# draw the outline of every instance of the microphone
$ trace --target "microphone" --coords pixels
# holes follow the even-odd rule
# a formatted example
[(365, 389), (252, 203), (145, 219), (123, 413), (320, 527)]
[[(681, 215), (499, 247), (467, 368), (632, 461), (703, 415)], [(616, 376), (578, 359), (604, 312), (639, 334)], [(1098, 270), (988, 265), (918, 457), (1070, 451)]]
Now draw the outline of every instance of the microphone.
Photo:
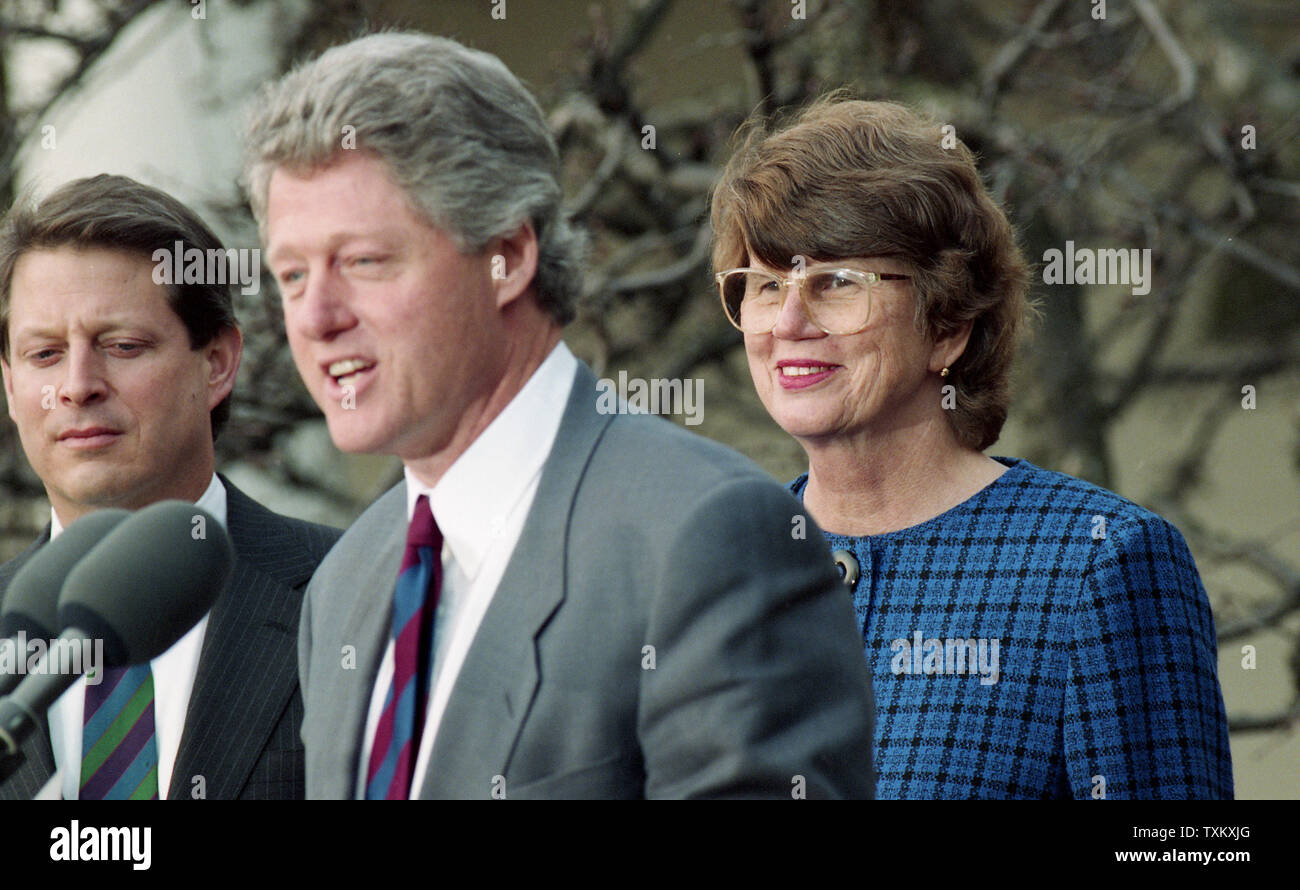
[(233, 568), (234, 551), (226, 531), (212, 515), (191, 503), (172, 500), (155, 503), (130, 517), (101, 541), (67, 576), (59, 600), (58, 619), (62, 628), (82, 630), (85, 636), (104, 640), (105, 657), (108, 667), (141, 664), (167, 650), (206, 614), (226, 585)]
[[(56, 646), (80, 645), (90, 639), (102, 641), (105, 666), (112, 667), (143, 663), (167, 650), (207, 612), (228, 582), (233, 566), (233, 550), (227, 533), (212, 515), (191, 503), (165, 500), (136, 512), (111, 531), (67, 574), (58, 603), (58, 620), (63, 629)], [(18, 685), (12, 694), (0, 700), (0, 758), (18, 754), (21, 745), (37, 724), (39, 716), (78, 678), (75, 672), (49, 672), (44, 662)], [(0, 782), (12, 768), (0, 770)]]
[(130, 514), (128, 510), (113, 508), (93, 512), (72, 523), (58, 536), (39, 549), (14, 576), (5, 592), (0, 613), (0, 647), (12, 646), (16, 656), (16, 672), (0, 674), (0, 696), (6, 695), (21, 681), (26, 658), (26, 642), (32, 639), (51, 640), (59, 626), (57, 611), (59, 595), (68, 574), (85, 555)]

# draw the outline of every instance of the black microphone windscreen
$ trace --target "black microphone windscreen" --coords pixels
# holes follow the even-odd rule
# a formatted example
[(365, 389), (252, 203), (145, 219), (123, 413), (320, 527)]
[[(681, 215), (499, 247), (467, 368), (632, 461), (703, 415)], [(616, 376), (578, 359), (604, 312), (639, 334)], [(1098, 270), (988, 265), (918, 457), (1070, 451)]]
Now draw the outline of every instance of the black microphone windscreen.
[(0, 608), (0, 638), (12, 637), (22, 632), (29, 638), (51, 639), (57, 635), (59, 627), (57, 612), (59, 595), (68, 574), (85, 555), (131, 513), (127, 510), (114, 508), (96, 511), (82, 517), (68, 526), (62, 533), (35, 552), (10, 581)]
[(227, 532), (213, 516), (188, 501), (162, 501), (136, 512), (112, 531), (67, 575), (59, 602), (58, 619), (62, 628), (76, 627), (92, 638), (104, 639), (104, 663), (110, 667), (143, 663), (167, 650), (206, 614), (227, 583), (233, 566), (233, 552)]

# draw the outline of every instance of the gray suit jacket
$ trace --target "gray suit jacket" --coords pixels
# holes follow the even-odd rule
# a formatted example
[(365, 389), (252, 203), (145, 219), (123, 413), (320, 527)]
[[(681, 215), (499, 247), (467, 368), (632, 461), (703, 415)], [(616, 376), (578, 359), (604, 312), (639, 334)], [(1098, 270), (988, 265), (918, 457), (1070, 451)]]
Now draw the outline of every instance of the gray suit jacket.
[[(520, 539), (454, 684), (420, 796), (427, 798), (602, 798), (748, 796), (871, 797), (872, 685), (848, 595), (811, 520), (799, 535), (802, 506), (754, 465), (730, 450), (655, 417), (597, 414), (595, 379), (582, 365)], [(353, 798), (365, 721), (378, 667), (388, 644), (392, 595), (406, 535), (404, 482), (385, 494), (360, 517), (321, 564), (304, 600), (299, 646), (309, 798)]]
[[(196, 776), (202, 776), (206, 799), (301, 799), (304, 795), (303, 751), (298, 734), (303, 712), (295, 668), (296, 627), (304, 588), (323, 556), (340, 534), (339, 530), (282, 516), (253, 501), (223, 477), (227, 495), (227, 525), (236, 556), (231, 580), (211, 610), (169, 790), (168, 799), (191, 799)], [(25, 761), (0, 788), (0, 800), (31, 799), (52, 775), (56, 766), (45, 721), (23, 746)], [(37, 542), (0, 568), (0, 595), (17, 571), (48, 538), (48, 528)]]

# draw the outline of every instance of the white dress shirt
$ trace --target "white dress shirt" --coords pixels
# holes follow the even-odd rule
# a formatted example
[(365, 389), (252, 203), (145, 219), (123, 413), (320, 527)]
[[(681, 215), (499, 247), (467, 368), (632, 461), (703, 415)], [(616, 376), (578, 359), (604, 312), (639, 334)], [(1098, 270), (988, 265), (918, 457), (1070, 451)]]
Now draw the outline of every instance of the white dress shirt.
[[(151, 661), (155, 693), (154, 708), (158, 766), (159, 799), (166, 799), (181, 739), (208, 618), (207, 614), (169, 649)], [(60, 770), (63, 799), (77, 800), (80, 782), (86, 681), (82, 677), (52, 705), (48, 712), (51, 740), (56, 766)], [(227, 525), (227, 493), (215, 473), (208, 487), (196, 503), (220, 522), (223, 528)], [(62, 532), (62, 525), (51, 509), (51, 541)]]
[[(573, 383), (578, 361), (561, 341), (507, 406), (431, 488), (406, 470), (408, 526), (419, 495), (427, 495), (435, 520), (444, 537), (442, 552), (443, 580), (434, 624), (432, 680), (419, 752), (412, 777), (411, 798), (417, 798), (429, 765), (434, 740), (457, 676), (515, 548), (536, 493), (544, 463), (550, 454)], [(364, 798), (372, 743), (394, 672), (394, 647), (389, 629), (389, 642), (374, 684), (361, 752), (356, 797)], [(393, 597), (392, 587), (375, 595)]]

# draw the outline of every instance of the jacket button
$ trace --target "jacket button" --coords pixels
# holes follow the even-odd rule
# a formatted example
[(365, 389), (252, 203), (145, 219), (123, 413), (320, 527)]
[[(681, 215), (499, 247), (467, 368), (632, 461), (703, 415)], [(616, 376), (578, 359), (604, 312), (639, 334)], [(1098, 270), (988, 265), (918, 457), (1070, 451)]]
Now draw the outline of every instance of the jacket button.
[(842, 580), (851, 590), (855, 588), (860, 576), (859, 563), (851, 551), (844, 549), (837, 549), (832, 552), (832, 557), (840, 573)]

